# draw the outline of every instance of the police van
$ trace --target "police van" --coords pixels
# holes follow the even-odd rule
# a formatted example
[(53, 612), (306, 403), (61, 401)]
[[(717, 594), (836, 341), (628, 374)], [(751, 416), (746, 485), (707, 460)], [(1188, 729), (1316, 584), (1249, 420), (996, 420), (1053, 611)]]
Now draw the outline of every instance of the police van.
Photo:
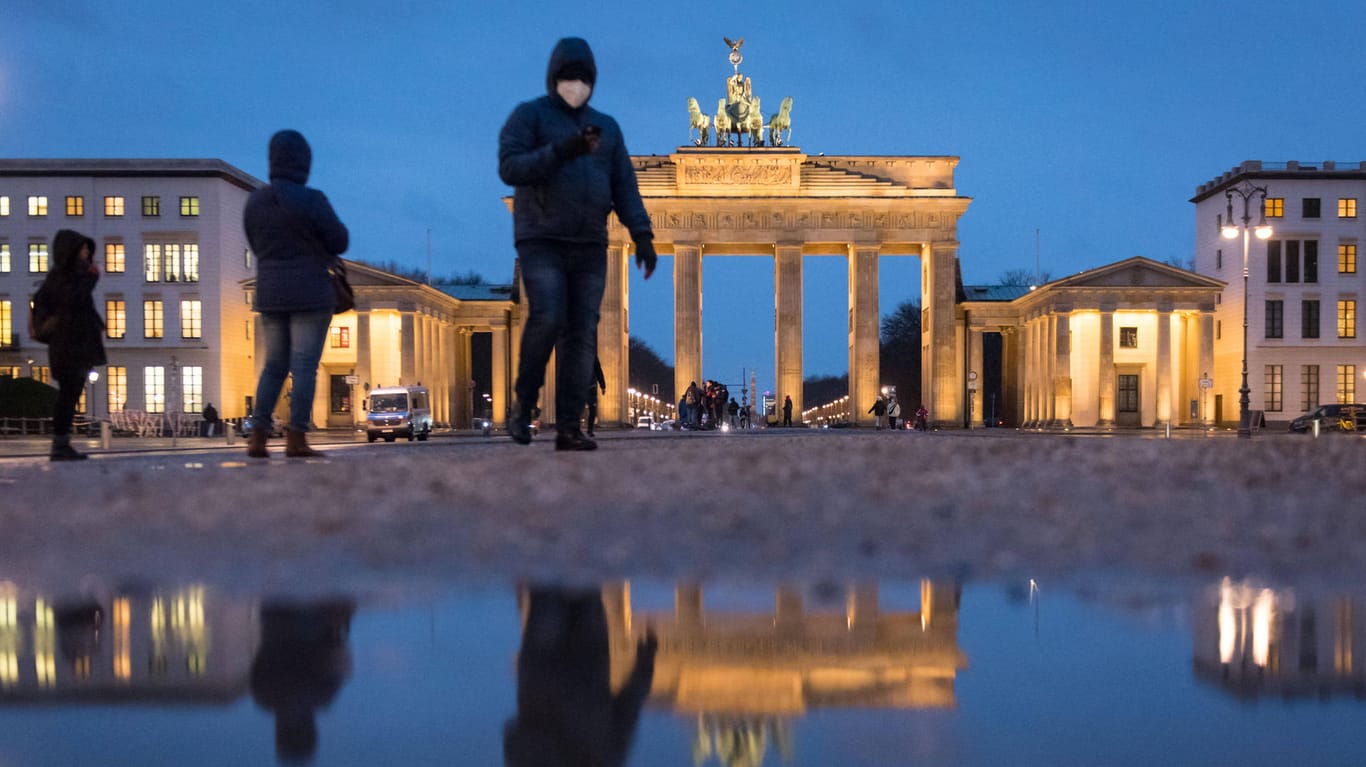
[(382, 437), (387, 442), (393, 442), (399, 437), (405, 437), (409, 440), (426, 441), (433, 429), (433, 424), (428, 390), (423, 387), (383, 387), (370, 390), (367, 402), (366, 426), (367, 442), (373, 442)]

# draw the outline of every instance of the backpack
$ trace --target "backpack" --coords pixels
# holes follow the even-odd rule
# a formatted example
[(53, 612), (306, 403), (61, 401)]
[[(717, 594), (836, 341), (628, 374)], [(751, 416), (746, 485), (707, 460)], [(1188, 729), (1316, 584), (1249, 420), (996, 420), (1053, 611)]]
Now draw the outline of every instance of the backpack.
[(58, 317), (44, 283), (34, 295), (30, 302), (28, 335), (35, 341), (48, 345), (54, 339), (58, 325)]

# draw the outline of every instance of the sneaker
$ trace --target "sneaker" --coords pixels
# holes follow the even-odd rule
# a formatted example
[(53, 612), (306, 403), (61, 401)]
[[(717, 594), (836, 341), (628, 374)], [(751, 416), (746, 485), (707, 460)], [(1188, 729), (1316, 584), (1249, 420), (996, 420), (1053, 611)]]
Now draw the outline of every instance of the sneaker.
[(509, 418), (507, 429), (513, 441), (522, 445), (529, 445), (532, 440), (532, 435), (529, 410), (518, 400), (514, 405)]
[(576, 429), (572, 431), (561, 431), (557, 433), (555, 447), (556, 451), (588, 451), (597, 449), (597, 443), (592, 439), (586, 436), (580, 431)]
[(80, 452), (75, 449), (68, 444), (53, 447), (50, 453), (50, 461), (76, 461), (89, 459), (87, 455)]

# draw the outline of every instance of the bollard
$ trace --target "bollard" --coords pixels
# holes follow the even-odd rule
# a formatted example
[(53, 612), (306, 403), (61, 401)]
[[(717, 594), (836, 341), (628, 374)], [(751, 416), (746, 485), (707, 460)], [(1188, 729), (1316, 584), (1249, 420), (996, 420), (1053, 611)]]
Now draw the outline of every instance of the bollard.
[(111, 446), (111, 427), (109, 421), (102, 421), (100, 425), (101, 446), (103, 450), (109, 450)]
[(1312, 423), (1312, 427), (1313, 437), (1316, 439), (1320, 436), (1320, 419), (1315, 419)]
[(1172, 434), (1170, 421), (1165, 426), (1165, 439), (1171, 439), (1171, 434)]
[(230, 446), (234, 446), (234, 438), (235, 424), (229, 421), (225, 420), (223, 422), (226, 445)]

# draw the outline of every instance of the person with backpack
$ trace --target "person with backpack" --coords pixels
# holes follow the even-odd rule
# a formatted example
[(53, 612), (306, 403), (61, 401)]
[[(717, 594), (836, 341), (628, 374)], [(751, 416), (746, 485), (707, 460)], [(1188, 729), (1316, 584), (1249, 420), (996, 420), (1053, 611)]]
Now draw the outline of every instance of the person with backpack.
[(881, 430), (885, 427), (887, 408), (886, 400), (880, 396), (867, 412), (875, 415), (875, 426), (876, 430)]
[(82, 460), (88, 457), (71, 446), (71, 434), (75, 411), (91, 369), (107, 362), (102, 340), (105, 324), (95, 307), (92, 293), (101, 275), (92, 258), (96, 245), (94, 240), (73, 230), (64, 229), (57, 232), (52, 243), (52, 267), (34, 297), (30, 331), (34, 339), (49, 344), (48, 356), (53, 378), (58, 383), (58, 393), (53, 412), (53, 439), (50, 454), (50, 461), (67, 461)]

